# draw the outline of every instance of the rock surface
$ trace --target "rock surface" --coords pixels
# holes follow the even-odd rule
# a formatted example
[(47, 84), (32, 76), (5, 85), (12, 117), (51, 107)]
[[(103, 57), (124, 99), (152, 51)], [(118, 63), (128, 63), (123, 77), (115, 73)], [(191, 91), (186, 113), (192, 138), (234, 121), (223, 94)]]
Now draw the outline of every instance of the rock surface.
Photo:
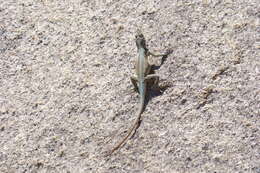
[[(152, 173), (165, 172), (182, 173), (187, 172), (232, 173), (241, 172), (260, 173), (260, 149), (259, 142), (260, 113), (259, 108), (260, 103), (259, 18), (260, 6), (258, 0), (215, 1), (211, 0), (191, 1), (166, 0), (162, 1), (97, 1), (79, 0), (59, 1), (7, 0), (1, 2), (0, 13), (0, 172), (56, 172), (78, 173), (95, 172), (103, 173), (142, 172)], [(121, 140), (125, 132), (133, 123), (139, 100), (138, 94), (134, 92), (129, 78), (133, 73), (133, 60), (137, 55), (134, 39), (137, 28), (141, 28), (151, 51), (162, 52), (170, 48), (174, 51), (168, 56), (160, 66), (161, 58), (152, 58), (156, 65), (156, 73), (160, 75), (160, 86), (168, 85), (160, 94), (151, 90), (145, 111), (142, 116), (142, 121), (134, 136), (118, 151), (108, 158), (101, 155), (110, 149)]]

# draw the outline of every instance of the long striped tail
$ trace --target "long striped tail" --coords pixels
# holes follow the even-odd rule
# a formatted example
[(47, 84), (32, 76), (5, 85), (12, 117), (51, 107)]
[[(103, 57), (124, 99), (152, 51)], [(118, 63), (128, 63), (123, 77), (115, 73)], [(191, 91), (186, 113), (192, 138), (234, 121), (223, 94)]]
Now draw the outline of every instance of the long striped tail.
[(120, 143), (116, 145), (117, 146), (113, 148), (110, 152), (105, 155), (106, 156), (110, 155), (115, 151), (121, 147), (124, 143), (131, 135), (133, 131), (135, 131), (138, 126), (141, 116), (142, 113), (144, 109), (145, 99), (145, 92), (144, 92), (141, 90), (145, 88), (144, 87), (140, 87), (140, 92), (139, 90), (140, 96), (140, 103), (138, 111), (137, 117), (134, 123), (130, 129), (128, 131), (126, 136), (122, 139)]

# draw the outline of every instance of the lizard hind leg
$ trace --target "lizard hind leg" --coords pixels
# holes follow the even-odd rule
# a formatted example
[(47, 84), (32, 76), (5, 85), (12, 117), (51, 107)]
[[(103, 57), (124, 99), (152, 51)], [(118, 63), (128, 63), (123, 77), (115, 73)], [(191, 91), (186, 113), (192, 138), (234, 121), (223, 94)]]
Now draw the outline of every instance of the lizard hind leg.
[(157, 88), (158, 86), (159, 80), (159, 76), (155, 74), (149, 74), (151, 75), (147, 75), (145, 78), (146, 81), (154, 79), (152, 80), (154, 80), (152, 86), (152, 88)]
[(137, 81), (138, 81), (136, 77), (135, 76), (131, 76), (130, 79), (134, 87), (134, 90), (138, 92), (138, 90)]

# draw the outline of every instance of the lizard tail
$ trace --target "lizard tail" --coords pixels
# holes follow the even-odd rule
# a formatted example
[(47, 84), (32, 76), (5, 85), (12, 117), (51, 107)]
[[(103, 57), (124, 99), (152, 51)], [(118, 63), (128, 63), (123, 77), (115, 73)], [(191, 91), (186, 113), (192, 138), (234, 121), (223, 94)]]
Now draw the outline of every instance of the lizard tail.
[[(124, 143), (131, 135), (134, 130), (135, 132), (135, 130), (138, 126), (141, 116), (142, 113), (144, 109), (145, 99), (145, 98), (144, 94), (141, 94), (140, 98), (140, 102), (141, 102), (139, 107), (137, 117), (134, 123), (130, 129), (128, 130), (127, 134), (121, 141), (121, 142), (116, 145), (110, 152), (105, 155), (106, 156), (110, 155), (115, 151), (121, 147)], [(142, 93), (144, 92), (139, 92)]]

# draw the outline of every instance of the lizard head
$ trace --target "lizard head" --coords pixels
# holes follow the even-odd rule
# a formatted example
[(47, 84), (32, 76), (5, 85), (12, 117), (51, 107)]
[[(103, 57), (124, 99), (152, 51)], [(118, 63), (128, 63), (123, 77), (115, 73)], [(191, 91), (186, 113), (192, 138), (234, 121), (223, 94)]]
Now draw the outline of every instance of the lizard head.
[(147, 49), (146, 48), (146, 42), (144, 36), (141, 32), (142, 31), (138, 30), (136, 36), (135, 35), (136, 41), (136, 45), (138, 49), (141, 48)]

